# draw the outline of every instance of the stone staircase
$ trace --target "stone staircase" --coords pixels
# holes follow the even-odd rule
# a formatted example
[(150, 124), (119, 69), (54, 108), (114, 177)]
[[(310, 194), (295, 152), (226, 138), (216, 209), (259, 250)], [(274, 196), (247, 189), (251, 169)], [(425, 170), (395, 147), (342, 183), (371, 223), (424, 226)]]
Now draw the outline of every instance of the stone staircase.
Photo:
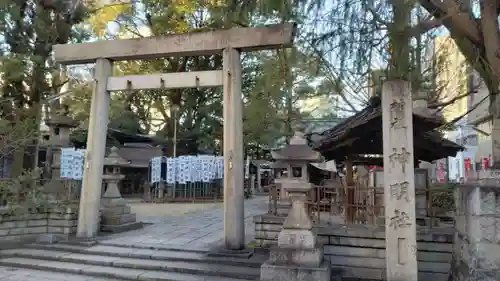
[(196, 250), (192, 249), (139, 247), (124, 246), (102, 243), (92, 246), (84, 246), (75, 244), (66, 243), (52, 244), (34, 244), (28, 245), (21, 249), (6, 250), (0, 251), (0, 266), (33, 269), (50, 272), (58, 272), (82, 275), (86, 276), (112, 278), (120, 280), (189, 281), (232, 281), (258, 280), (260, 276), (260, 266), (267, 259), (267, 255), (261, 254), (255, 254), (250, 258), (240, 258), (220, 256), (215, 257), (209, 254), (209, 250)]

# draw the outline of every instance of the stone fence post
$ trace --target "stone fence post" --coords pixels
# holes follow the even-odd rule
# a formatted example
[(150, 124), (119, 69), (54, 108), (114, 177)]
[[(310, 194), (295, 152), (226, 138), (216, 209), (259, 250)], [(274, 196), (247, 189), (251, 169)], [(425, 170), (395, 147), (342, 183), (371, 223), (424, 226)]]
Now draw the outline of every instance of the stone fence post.
[(453, 280), (495, 281), (500, 280), (500, 171), (492, 170), (484, 171), (479, 181), (472, 184), (468, 184), (460, 185), (455, 192), (456, 212), (456, 218), (455, 223), (456, 227), (454, 251), (454, 260), (452, 266), (452, 270)]

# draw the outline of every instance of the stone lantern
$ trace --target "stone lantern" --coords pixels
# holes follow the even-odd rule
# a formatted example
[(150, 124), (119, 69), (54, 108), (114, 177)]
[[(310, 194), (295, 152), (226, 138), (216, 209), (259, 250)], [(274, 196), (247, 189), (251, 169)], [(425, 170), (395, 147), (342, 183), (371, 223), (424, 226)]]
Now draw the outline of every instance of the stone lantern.
[(320, 153), (313, 150), (309, 147), (303, 133), (299, 132), (295, 132), (294, 136), (290, 140), (289, 145), (278, 151), (271, 152), (272, 157), (275, 161), (272, 167), (277, 168), (286, 169), (286, 175), (281, 175), (280, 177), (275, 179), (275, 183), (280, 187), (280, 192), (278, 206), (278, 214), (282, 215), (286, 215), (291, 205), (288, 188), (288, 186), (292, 186), (296, 183), (309, 183), (308, 167), (310, 163), (320, 162), (322, 157)]
[(288, 175), (276, 180), (281, 183), (281, 187), (287, 194), (291, 203), (291, 207), (285, 220), (281, 231), (278, 236), (278, 245), (270, 248), (270, 258), (261, 266), (261, 281), (279, 281), (283, 280), (296, 281), (302, 280), (329, 281), (331, 276), (331, 268), (329, 262), (323, 260), (323, 248), (318, 243), (316, 235), (312, 230), (313, 224), (306, 207), (307, 194), (312, 188), (307, 172), (307, 168), (310, 163), (321, 161), (321, 155), (309, 147), (303, 133), (298, 132), (290, 139), (290, 144), (279, 152), (274, 152), (272, 156), (276, 160), (287, 164)]
[(70, 138), (71, 129), (72, 129), (78, 126), (78, 122), (67, 115), (67, 112), (62, 112), (55, 115), (46, 120), (45, 119), (45, 123), (50, 129), (46, 160), (48, 162), (50, 171), (46, 171), (51, 174), (51, 178), (58, 180), (60, 177), (60, 164), (61, 148), (69, 147), (71, 143)]
[(106, 184), (107, 188), (101, 200), (101, 205), (102, 219), (101, 230), (104, 232), (121, 232), (142, 227), (142, 223), (136, 221), (136, 214), (131, 212), (131, 208), (127, 204), (127, 202), (123, 199), (119, 190), (119, 182), (125, 178), (125, 174), (121, 174), (120, 168), (128, 166), (129, 162), (118, 155), (116, 147), (112, 147), (109, 155), (104, 160), (104, 165), (105, 171), (103, 175), (103, 180)]
[[(77, 127), (78, 122), (68, 116), (68, 112), (59, 112), (44, 121), (49, 129), (49, 138), (46, 144), (46, 160), (45, 158), (46, 165), (43, 171), (45, 178), (50, 180), (50, 184), (46, 185), (47, 191), (52, 199), (60, 199), (57, 194), (65, 194), (67, 189), (65, 181), (61, 180), (60, 174), (61, 168), (61, 148), (69, 147), (71, 143), (70, 136), (71, 129)], [(72, 188), (68, 195), (71, 200), (78, 198), (77, 192), (79, 192), (79, 189)]]

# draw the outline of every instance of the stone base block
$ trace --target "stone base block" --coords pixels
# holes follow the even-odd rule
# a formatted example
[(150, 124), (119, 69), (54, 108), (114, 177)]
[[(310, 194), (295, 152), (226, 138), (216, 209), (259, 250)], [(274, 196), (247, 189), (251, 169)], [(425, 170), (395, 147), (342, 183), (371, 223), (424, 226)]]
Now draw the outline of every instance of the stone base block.
[(126, 214), (111, 216), (103, 216), (102, 219), (102, 223), (105, 225), (119, 225), (131, 223), (136, 222), (136, 214), (134, 213), (130, 213), (132, 214)]
[(101, 198), (101, 205), (106, 208), (110, 208), (126, 206), (127, 202), (127, 201), (122, 198)]
[(313, 249), (317, 247), (316, 236), (311, 230), (303, 229), (284, 229), (279, 232), (278, 238), (278, 245), (285, 248), (304, 249)]
[(57, 243), (60, 239), (54, 234), (43, 234), (38, 238), (37, 243), (44, 244), (53, 244)]
[(131, 207), (127, 205), (123, 206), (121, 206), (108, 208), (104, 207), (105, 208), (101, 208), (101, 213), (102, 211), (103, 216), (107, 217), (108, 216), (113, 216), (126, 214), (130, 214), (131, 212)]
[(117, 225), (105, 225), (105, 224), (101, 226), (101, 231), (104, 232), (119, 233), (132, 230), (139, 229), (143, 227), (143, 223), (141, 222), (131, 222), (129, 223)]
[(323, 257), (323, 248), (307, 249), (292, 249), (282, 248), (277, 246), (273, 246), (270, 250), (269, 261), (272, 264), (283, 265), (294, 264), (309, 267), (318, 267), (322, 263)]
[(330, 264), (326, 261), (323, 262), (320, 267), (315, 268), (309, 267), (301, 267), (293, 264), (287, 265), (277, 265), (273, 264), (268, 261), (261, 266), (261, 281), (284, 281), (282, 280), (291, 281), (331, 281), (332, 277)]

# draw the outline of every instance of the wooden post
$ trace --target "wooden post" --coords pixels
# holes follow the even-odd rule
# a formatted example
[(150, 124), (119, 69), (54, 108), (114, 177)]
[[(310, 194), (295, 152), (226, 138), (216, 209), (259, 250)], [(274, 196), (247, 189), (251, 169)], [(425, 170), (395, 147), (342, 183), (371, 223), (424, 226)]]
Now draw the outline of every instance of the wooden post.
[(391, 80), (383, 83), (382, 100), (383, 153), (384, 157), (384, 192), (386, 239), (386, 257), (387, 281), (417, 281), (418, 276), (417, 261), (415, 198), (415, 185), (413, 143), (413, 113), (410, 83), (402, 80)]
[(107, 134), (110, 97), (110, 92), (107, 91), (107, 81), (112, 72), (112, 64), (110, 60), (104, 59), (98, 59), (95, 66), (94, 87), (92, 98), (89, 121), (85, 161), (80, 203), (77, 233), (77, 237), (89, 239), (96, 237), (99, 229), (99, 215), (103, 168)]
[(241, 93), (241, 69), (240, 52), (232, 48), (228, 48), (223, 50), (223, 92), (224, 146), (224, 233), (226, 248), (232, 250), (240, 250), (245, 248), (244, 217), (244, 170), (243, 147), (243, 129), (242, 113), (243, 107)]
[(346, 217), (346, 222), (349, 223), (353, 223), (354, 221), (354, 214), (356, 209), (354, 206), (354, 197), (355, 193), (354, 186), (353, 167), (353, 163), (351, 158), (347, 158), (344, 162), (346, 169), (346, 188), (347, 186), (346, 195), (346, 208), (345, 206), (346, 212), (345, 211)]
[(256, 184), (258, 192), (263, 192), (262, 182), (262, 178), (260, 165), (257, 165), (256, 171), (257, 171), (256, 175), (256, 179), (257, 183)]

